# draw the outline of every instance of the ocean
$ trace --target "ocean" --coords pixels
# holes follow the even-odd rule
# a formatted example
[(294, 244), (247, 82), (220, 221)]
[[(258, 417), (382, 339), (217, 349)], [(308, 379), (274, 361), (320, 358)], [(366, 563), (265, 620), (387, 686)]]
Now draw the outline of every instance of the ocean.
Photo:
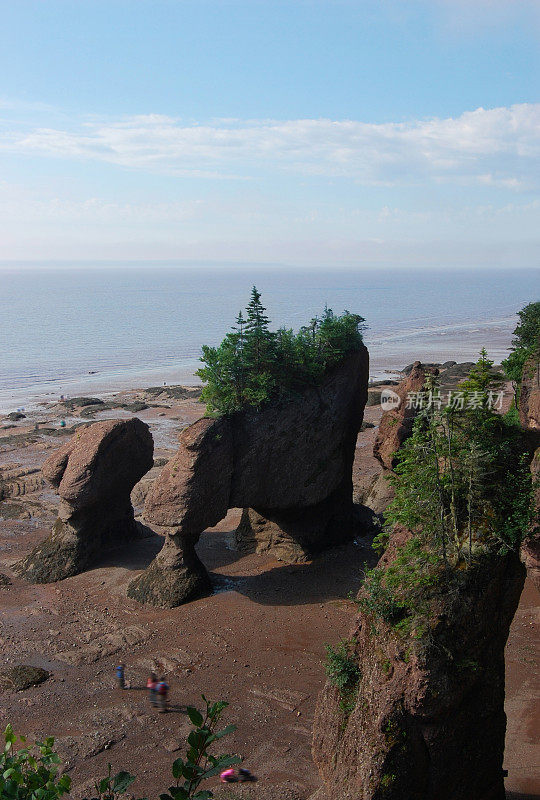
[(507, 354), (518, 309), (539, 298), (540, 270), (317, 270), (253, 268), (229, 269), (150, 266), (135, 268), (9, 269), (0, 270), (0, 410), (5, 411), (52, 396), (86, 394), (167, 383), (195, 384), (202, 343), (217, 344), (232, 325), (239, 310), (248, 303), (251, 286), (256, 283), (273, 325), (300, 328), (327, 305), (337, 313), (346, 309), (364, 316), (368, 328), (364, 336), (371, 358), (371, 377), (376, 379), (418, 358), (431, 361), (474, 360), (483, 345), (497, 363)]

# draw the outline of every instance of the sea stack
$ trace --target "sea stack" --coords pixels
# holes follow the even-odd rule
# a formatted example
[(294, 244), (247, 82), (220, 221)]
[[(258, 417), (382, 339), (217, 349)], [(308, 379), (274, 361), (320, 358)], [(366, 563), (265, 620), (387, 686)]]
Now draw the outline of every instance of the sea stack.
[(148, 426), (136, 417), (129, 420), (111, 420), (95, 423), (77, 431), (66, 445), (49, 457), (42, 468), (43, 477), (53, 485), (60, 498), (59, 514), (49, 538), (35, 548), (18, 566), (19, 574), (36, 583), (52, 582), (77, 574), (88, 568), (100, 553), (137, 537), (139, 533), (130, 499), (130, 493), (134, 486), (153, 466), (153, 440)]
[(145, 522), (167, 534), (165, 545), (149, 568), (130, 585), (128, 593), (133, 598), (159, 606), (174, 606), (209, 591), (209, 578), (195, 551), (195, 545), (204, 529), (215, 524), (226, 515), (228, 508), (250, 508), (280, 529), (287, 540), (294, 540), (298, 551), (311, 556), (325, 548), (339, 544), (353, 537), (352, 471), (357, 435), (362, 423), (368, 385), (368, 351), (362, 344), (330, 372), (319, 386), (306, 388), (300, 395), (267, 404), (259, 410), (250, 408), (215, 419), (201, 419), (181, 433), (178, 453), (164, 468), (147, 496), (144, 514)]
[[(351, 654), (359, 680), (347, 702), (329, 681), (318, 699), (313, 732), (313, 755), (324, 785), (316, 800), (499, 800), (504, 800), (503, 761), (506, 721), (504, 710), (504, 649), (523, 586), (525, 570), (515, 550), (504, 554), (486, 554), (464, 575), (459, 594), (442, 594), (433, 608), (428, 631), (420, 637), (397, 635), (391, 625), (361, 610), (351, 635)], [(397, 526), (379, 565), (391, 565), (411, 534)]]

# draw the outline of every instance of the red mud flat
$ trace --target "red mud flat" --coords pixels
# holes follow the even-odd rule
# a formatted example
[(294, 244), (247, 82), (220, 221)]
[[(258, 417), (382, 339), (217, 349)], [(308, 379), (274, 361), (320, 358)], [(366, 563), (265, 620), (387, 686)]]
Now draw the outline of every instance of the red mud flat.
[[(330, 552), (310, 564), (287, 566), (261, 555), (238, 556), (232, 547), (232, 534), (239, 512), (233, 512), (217, 528), (204, 534), (198, 552), (215, 577), (216, 594), (169, 611), (143, 607), (125, 597), (126, 584), (149, 562), (161, 543), (159, 536), (139, 542), (129, 555), (117, 553), (91, 571), (54, 585), (32, 586), (15, 579), (12, 586), (0, 590), (0, 639), (5, 664), (26, 663), (51, 669), (52, 677), (40, 686), (18, 694), (5, 692), (2, 698), (2, 726), (10, 720), (18, 731), (34, 736), (54, 735), (74, 782), (74, 799), (92, 791), (94, 777), (105, 774), (109, 760), (115, 769), (125, 768), (139, 776), (133, 790), (153, 798), (168, 785), (169, 764), (182, 752), (190, 725), (185, 713), (185, 704), (200, 705), (200, 693), (230, 701), (225, 721), (237, 724), (237, 733), (222, 742), (226, 752), (239, 752), (259, 779), (256, 784), (224, 789), (220, 797), (265, 800), (305, 800), (320, 784), (310, 756), (311, 726), (316, 696), (324, 681), (324, 645), (348, 634), (354, 607), (346, 596), (358, 590), (362, 566), (370, 551), (352, 544)], [(540, 797), (540, 775), (537, 746), (539, 725), (538, 688), (538, 593), (528, 581), (507, 647), (507, 712), (509, 716), (506, 759), (508, 797), (522, 800)], [(0, 569), (9, 571), (10, 564), (47, 533), (24, 522), (0, 523)], [(159, 662), (171, 685), (171, 711), (159, 716), (150, 706), (143, 686), (153, 661)], [(122, 658), (131, 687), (123, 692), (114, 689), (114, 666)]]
[[(190, 725), (185, 712), (185, 704), (201, 705), (201, 694), (231, 702), (224, 722), (237, 724), (238, 732), (222, 741), (223, 751), (241, 753), (246, 767), (259, 777), (257, 784), (214, 789), (222, 800), (306, 800), (320, 785), (310, 756), (311, 728), (316, 696), (324, 684), (324, 646), (349, 634), (355, 609), (347, 595), (359, 589), (364, 561), (374, 558), (370, 549), (352, 544), (329, 552), (310, 564), (287, 566), (264, 555), (241, 556), (234, 550), (232, 534), (240, 515), (233, 512), (200, 540), (199, 554), (213, 575), (216, 594), (169, 611), (143, 607), (125, 597), (127, 584), (151, 561), (163, 542), (158, 536), (140, 542), (128, 552), (110, 554), (96, 569), (53, 585), (31, 586), (18, 579), (0, 591), (0, 643), (3, 667), (23, 663), (48, 668), (53, 676), (41, 685), (21, 693), (1, 694), (0, 728), (10, 720), (18, 731), (34, 737), (53, 734), (74, 781), (73, 799), (91, 795), (94, 779), (105, 774), (109, 761), (115, 769), (128, 769), (139, 777), (133, 791), (153, 799), (169, 785), (170, 763), (183, 752)], [(505, 761), (508, 795), (513, 800), (540, 800), (539, 734), (540, 730), (539, 617), (539, 594), (527, 581), (507, 646), (507, 699), (508, 729)], [(19, 519), (0, 521), (0, 572), (5, 572), (49, 532), (57, 499), (48, 489), (28, 496), (41, 502), (43, 516), (30, 522)], [(161, 411), (152, 408), (138, 415), (150, 423), (161, 456), (169, 457), (179, 427), (200, 416), (200, 405), (187, 399)], [(356, 491), (365, 490), (381, 467), (371, 455), (376, 426), (359, 435), (354, 475)], [(2, 461), (37, 467), (60, 440), (43, 437), (35, 445), (16, 441), (2, 452)], [(171, 712), (160, 716), (150, 706), (144, 689), (148, 672), (156, 661), (171, 684)], [(125, 661), (130, 688), (123, 692), (114, 689), (114, 668), (119, 659)], [(367, 407), (365, 421), (377, 426), (381, 406)]]
[[(311, 727), (316, 696), (324, 681), (324, 643), (334, 642), (347, 633), (354, 608), (347, 595), (358, 590), (362, 565), (370, 553), (354, 544), (337, 549), (314, 563), (289, 567), (260, 555), (239, 557), (231, 547), (231, 533), (239, 516), (234, 512), (218, 526), (222, 532), (209, 532), (203, 535), (198, 552), (215, 577), (216, 594), (169, 611), (143, 607), (125, 597), (126, 584), (148, 563), (162, 543), (158, 536), (139, 542), (129, 555), (117, 553), (92, 571), (49, 586), (30, 586), (15, 578), (12, 585), (0, 591), (0, 639), (6, 664), (27, 663), (52, 670), (53, 676), (46, 683), (22, 693), (2, 695), (2, 724), (11, 721), (16, 729), (32, 736), (55, 735), (62, 756), (68, 761), (77, 798), (91, 789), (95, 777), (105, 774), (109, 760), (115, 769), (125, 768), (140, 776), (133, 790), (153, 798), (168, 786), (169, 766), (183, 748), (190, 725), (184, 710), (186, 704), (201, 705), (201, 694), (230, 701), (226, 721), (236, 723), (238, 731), (223, 742), (224, 750), (240, 753), (259, 780), (256, 785), (235, 788), (238, 797), (306, 798), (319, 785), (310, 754)], [(25, 522), (0, 523), (0, 570), (9, 572), (9, 565), (47, 533)], [(171, 686), (171, 712), (160, 716), (149, 705), (144, 687), (153, 661), (160, 662)], [(130, 690), (114, 690), (114, 667), (119, 659), (125, 660)]]

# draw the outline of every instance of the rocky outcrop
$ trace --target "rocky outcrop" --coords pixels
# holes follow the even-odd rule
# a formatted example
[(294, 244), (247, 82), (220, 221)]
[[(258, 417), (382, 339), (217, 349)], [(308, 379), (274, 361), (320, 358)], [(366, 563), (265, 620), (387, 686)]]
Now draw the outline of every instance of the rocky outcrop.
[(528, 359), (524, 366), (519, 401), (519, 412), (520, 420), (526, 432), (533, 454), (531, 464), (531, 470), (535, 491), (535, 506), (536, 514), (530, 534), (525, 540), (522, 547), (522, 556), (527, 568), (528, 574), (540, 591), (540, 350)]
[(304, 511), (297, 512), (296, 524), (294, 519), (285, 520), (282, 515), (281, 526), (263, 516), (252, 508), (244, 508), (239, 526), (235, 532), (235, 540), (238, 551), (245, 553), (270, 554), (278, 560), (288, 563), (300, 563), (308, 561), (310, 557), (309, 549), (303, 547), (301, 543), (302, 536), (306, 528), (307, 519)]
[(521, 423), (524, 428), (529, 431), (538, 431), (540, 437), (540, 351), (534, 354), (525, 362), (520, 390), (519, 403), (519, 414)]
[(10, 690), (13, 691), (21, 691), (39, 685), (48, 679), (50, 674), (47, 670), (37, 667), (25, 665), (19, 665), (10, 668), (6, 668), (0, 671), (0, 691)]
[(535, 494), (535, 502), (534, 500), (536, 514), (533, 520), (532, 529), (530, 533), (524, 540), (521, 550), (522, 557), (527, 569), (527, 573), (540, 592), (540, 447), (535, 450), (531, 464), (531, 470)]
[(42, 490), (44, 483), (41, 472), (37, 467), (33, 468), (25, 468), (19, 466), (15, 467), (4, 467), (0, 469), (0, 501), (9, 498), (19, 497)]
[(217, 419), (201, 419), (181, 433), (178, 453), (164, 468), (148, 494), (143, 517), (153, 528), (158, 527), (167, 535), (164, 547), (150, 567), (129, 586), (128, 594), (141, 601), (163, 606), (174, 606), (209, 590), (209, 578), (195, 551), (195, 545), (202, 531), (222, 519), (230, 507), (250, 508), (282, 531), (283, 539), (293, 538), (304, 555), (312, 555), (325, 547), (336, 545), (351, 537), (353, 531), (352, 470), (357, 434), (361, 426), (367, 393), (368, 355), (364, 347), (346, 358), (319, 386), (307, 389), (299, 396), (270, 404), (260, 410), (250, 409)]
[[(379, 618), (361, 612), (351, 636), (352, 655), (357, 669), (358, 683), (345, 702), (336, 687), (328, 682), (318, 700), (314, 726), (313, 755), (325, 786), (317, 800), (496, 800), (505, 799), (502, 768), (506, 721), (504, 710), (504, 648), (523, 585), (525, 569), (514, 552), (504, 555), (485, 555), (476, 565), (460, 575), (460, 591), (441, 594), (425, 633), (419, 638), (405, 637)], [(396, 543), (392, 539), (383, 564), (395, 557)], [(395, 532), (402, 543), (403, 530)]]
[(77, 431), (66, 445), (49, 457), (43, 466), (42, 474), (55, 488), (60, 497), (59, 515), (50, 536), (18, 565), (17, 571), (29, 580), (40, 583), (60, 580), (85, 570), (101, 552), (137, 537), (139, 533), (130, 499), (130, 493), (134, 486), (153, 465), (153, 441), (148, 426), (136, 418), (128, 420), (112, 420), (96, 423)]
[(392, 469), (395, 465), (395, 455), (404, 441), (411, 435), (414, 421), (418, 409), (413, 402), (408, 402), (409, 395), (422, 391), (426, 376), (426, 368), (417, 360), (410, 368), (407, 377), (392, 391), (395, 396), (395, 405), (383, 412), (373, 450), (374, 455), (385, 469)]

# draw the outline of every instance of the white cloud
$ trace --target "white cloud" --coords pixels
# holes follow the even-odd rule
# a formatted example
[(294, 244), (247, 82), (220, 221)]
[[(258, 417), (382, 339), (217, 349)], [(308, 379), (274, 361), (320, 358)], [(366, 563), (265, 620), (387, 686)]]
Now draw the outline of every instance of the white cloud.
[(268, 171), (311, 176), (346, 177), (365, 184), (395, 185), (438, 181), (472, 181), (480, 184), (516, 190), (538, 184), (540, 175), (540, 104), (525, 104), (489, 109), (479, 108), (452, 118), (436, 118), (380, 124), (348, 120), (311, 119), (289, 120), (218, 120), (208, 124), (186, 123), (166, 116), (151, 114), (113, 120), (84, 120), (74, 129), (40, 126), (22, 128), (18, 125), (0, 135), (0, 150), (25, 155), (92, 161), (152, 172), (210, 178), (249, 178)]

